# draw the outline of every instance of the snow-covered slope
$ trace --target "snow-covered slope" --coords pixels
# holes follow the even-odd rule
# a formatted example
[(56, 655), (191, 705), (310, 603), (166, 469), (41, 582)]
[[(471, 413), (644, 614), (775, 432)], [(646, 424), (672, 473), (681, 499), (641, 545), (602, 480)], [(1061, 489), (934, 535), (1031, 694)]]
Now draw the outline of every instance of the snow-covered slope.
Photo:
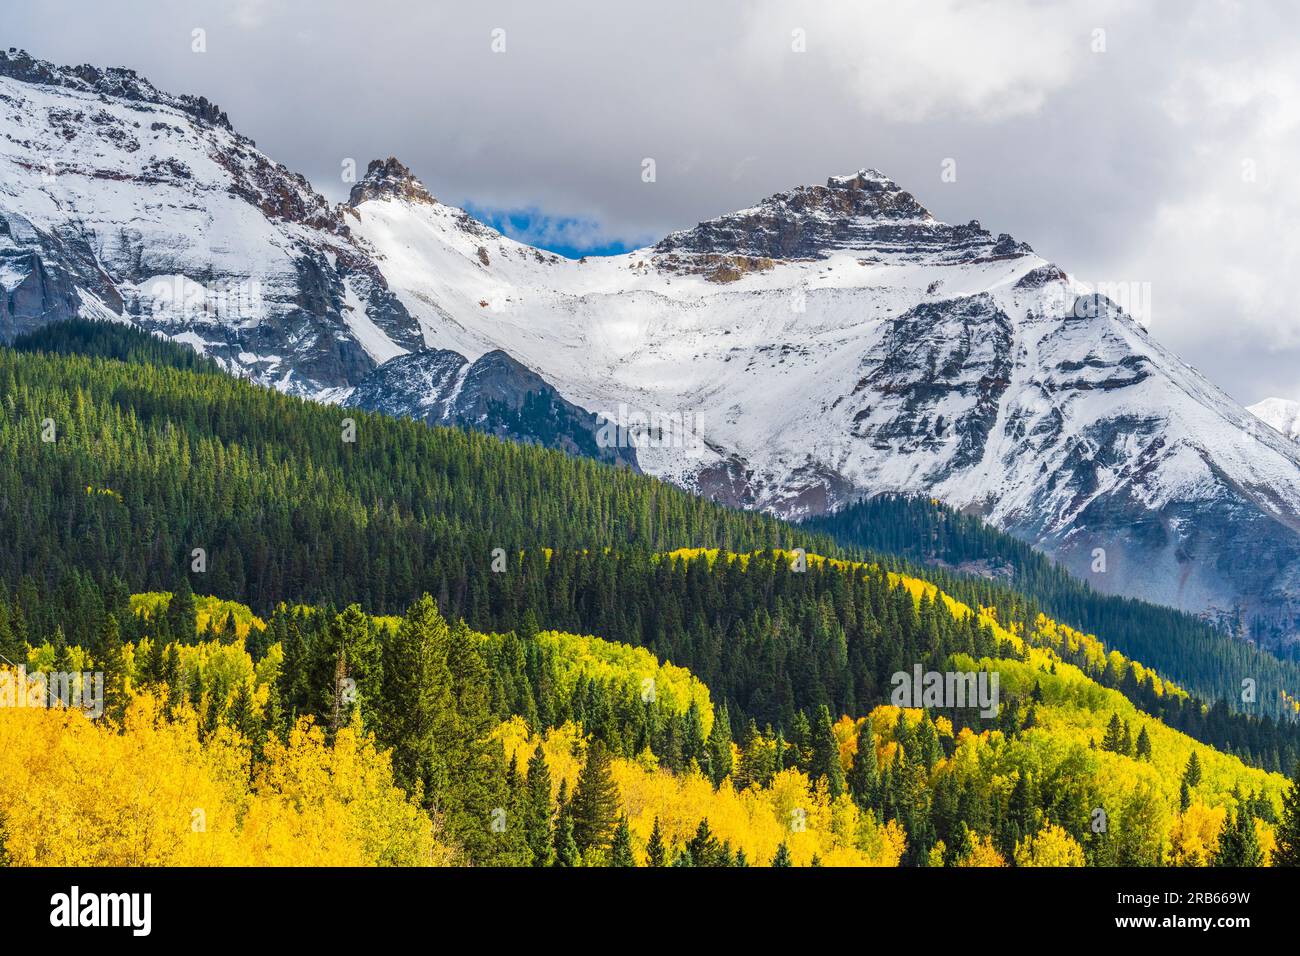
[(8, 302), (0, 310), (0, 336), (6, 337), (71, 310), (128, 317), (283, 389), (309, 395), (357, 383), (382, 359), (419, 345), (418, 332), (370, 260), (356, 249), (339, 214), (301, 178), (271, 160), (231, 128), (224, 114), (206, 100), (163, 93), (130, 71), (54, 67), (20, 53), (0, 53), (0, 276)]
[(572, 401), (620, 421), (669, 423), (663, 438), (642, 434), (638, 459), (648, 471), (733, 503), (797, 517), (830, 509), (861, 494), (894, 491), (933, 494), (1042, 545), (1099, 587), (1197, 610), (1257, 612), (1290, 626), (1290, 596), (1300, 593), (1300, 449), (1252, 426), (1253, 416), (1151, 338), (1128, 314), (1011, 238), (938, 222), (911, 196), (878, 171), (865, 170), (776, 196), (628, 255), (567, 261), (512, 241), (431, 198), (370, 191), (352, 206), (348, 220), (429, 342), (472, 357), (501, 347), (554, 383)]
[[(434, 361), (413, 318), (389, 290), (383, 275), (350, 234), (345, 215), (233, 129), (220, 109), (202, 98), (171, 96), (130, 71), (55, 67), (20, 53), (0, 53), (0, 342), (46, 322), (73, 316), (131, 321), (190, 345), (235, 372), (292, 393), (341, 402), (363, 384), (371, 396), (386, 383), (412, 380), (397, 373)], [(540, 378), (502, 356), (463, 379), (449, 421), (635, 466), (635, 455), (595, 448), (592, 415), (565, 402)], [(381, 166), (373, 169), (355, 197), (386, 188), (413, 201), (423, 198), (404, 177), (393, 187)], [(405, 402), (405, 413), (418, 415), (418, 406)]]
[(20, 54), (0, 54), (0, 339), (70, 313), (134, 321), (197, 347), (235, 371), (298, 394), (503, 431), (532, 423), (545, 434), (515, 436), (576, 449), (592, 440), (590, 411), (608, 419), (595, 435), (600, 458), (633, 446), (642, 469), (729, 502), (798, 518), (877, 491), (922, 492), (974, 511), (1056, 555), (1098, 587), (1196, 610), (1258, 614), (1293, 632), (1300, 585), (1300, 447), (1269, 428), (1158, 344), (1130, 316), (1009, 236), (936, 221), (914, 197), (878, 171), (866, 170), (784, 192), (626, 255), (573, 261), (513, 241), (437, 199), (397, 160), (374, 161), (345, 206), (332, 207), (303, 180), (266, 157), (207, 100), (164, 94), (130, 71), (53, 67)]
[(1295, 441), (1300, 441), (1300, 402), (1275, 397), (1266, 399), (1247, 407), (1249, 411), (1266, 424), (1280, 433)]

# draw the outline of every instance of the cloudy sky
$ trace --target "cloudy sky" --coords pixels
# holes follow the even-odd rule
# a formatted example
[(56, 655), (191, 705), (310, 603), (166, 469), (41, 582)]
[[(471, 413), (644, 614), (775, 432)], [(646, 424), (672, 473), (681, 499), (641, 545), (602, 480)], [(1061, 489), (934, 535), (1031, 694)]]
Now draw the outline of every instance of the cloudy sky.
[[(1300, 399), (1300, 179), (1300, 5), (1288, 2), (971, 0), (658, 1), (648, 4), (547, 0), (459, 3), (418, 0), (116, 0), (47, 0), (6, 4), (3, 41), (55, 62), (130, 66), (171, 91), (202, 93), (225, 108), (235, 126), (334, 199), (345, 196), (344, 163), (396, 154), (440, 197), (508, 225), (520, 237), (563, 250), (617, 251), (753, 202), (773, 192), (868, 166), (881, 168), (948, 222), (978, 219), (993, 232), (1009, 232), (1084, 280), (1132, 285), (1149, 296), (1151, 332), (1245, 403), (1273, 395)], [(656, 160), (656, 182), (641, 181), (645, 158)], [(955, 160), (955, 182), (940, 177), (946, 160)]]

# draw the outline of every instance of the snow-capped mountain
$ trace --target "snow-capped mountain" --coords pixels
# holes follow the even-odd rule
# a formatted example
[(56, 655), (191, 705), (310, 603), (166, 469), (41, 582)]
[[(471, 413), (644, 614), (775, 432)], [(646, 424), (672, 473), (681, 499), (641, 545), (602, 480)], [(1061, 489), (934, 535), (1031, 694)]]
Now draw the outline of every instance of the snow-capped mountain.
[(862, 494), (890, 491), (931, 494), (1039, 544), (1098, 587), (1191, 609), (1259, 613), (1290, 626), (1290, 596), (1300, 594), (1300, 451), (1279, 436), (1252, 427), (1253, 416), (1151, 338), (1130, 315), (1008, 236), (938, 222), (908, 193), (878, 171), (866, 170), (776, 195), (627, 255), (566, 261), (501, 237), (445, 205), (388, 194), (368, 196), (351, 207), (352, 227), (427, 337), (470, 357), (501, 347), (552, 382), (572, 401), (606, 415), (682, 424), (668, 441), (644, 441), (637, 450), (644, 469), (732, 503), (797, 516), (824, 511)]
[[(235, 131), (222, 111), (204, 98), (167, 95), (128, 69), (58, 68), (13, 50), (0, 53), (0, 341), (47, 322), (74, 315), (130, 321), (190, 345), (233, 371), (288, 392), (329, 401), (343, 401), (382, 364), (400, 357), (422, 363), (426, 340), (369, 255), (351, 236), (345, 214)], [(536, 376), (496, 364), (497, 373), (466, 376), (448, 421), (564, 448), (586, 448), (595, 440), (591, 414), (564, 403)], [(354, 200), (383, 187), (383, 169), (375, 169)], [(604, 454), (611, 461), (635, 464), (633, 455)], [(506, 415), (499, 423), (487, 420), (484, 408)]]
[(1247, 407), (1249, 411), (1266, 424), (1294, 441), (1300, 441), (1300, 402), (1274, 397), (1266, 399)]
[[(0, 223), (3, 287), (12, 303), (0, 316), (0, 327), (9, 336), (73, 306), (88, 314), (127, 316), (290, 392), (313, 395), (358, 382), (379, 362), (420, 345), (419, 333), (369, 258), (357, 250), (339, 213), (302, 178), (273, 162), (231, 127), (224, 114), (207, 100), (166, 95), (130, 71), (56, 67), (14, 52), (0, 55)], [(383, 336), (366, 335), (377, 318), (387, 330)]]
[(1007, 235), (937, 221), (908, 191), (869, 169), (784, 192), (626, 255), (570, 260), (511, 240), (436, 197), (395, 159), (373, 162), (345, 205), (333, 208), (301, 179), (263, 155), (207, 100), (166, 95), (128, 71), (56, 68), (12, 53), (0, 58), (0, 336), (72, 313), (128, 319), (191, 344), (241, 373), (290, 392), (428, 419), (466, 424), (589, 453), (593, 434), (598, 457), (638, 463), (643, 470), (731, 503), (799, 518), (877, 492), (925, 493), (970, 510), (1051, 552), (1098, 587), (1199, 611), (1258, 613), (1293, 633), (1300, 585), (1300, 447), (1268, 428), (1150, 337), (1128, 313)]

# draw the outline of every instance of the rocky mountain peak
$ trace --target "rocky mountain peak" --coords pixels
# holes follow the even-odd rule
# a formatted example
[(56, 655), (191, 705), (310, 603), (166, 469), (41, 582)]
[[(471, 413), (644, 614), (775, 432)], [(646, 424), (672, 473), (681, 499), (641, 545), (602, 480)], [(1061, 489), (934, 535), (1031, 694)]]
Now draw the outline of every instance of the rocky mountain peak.
[(365, 201), (373, 199), (400, 198), (412, 202), (434, 204), (437, 200), (403, 163), (391, 156), (386, 159), (375, 159), (369, 163), (364, 177), (353, 186), (349, 198), (349, 205), (354, 207)]
[(22, 50), (10, 48), (0, 51), (0, 76), (38, 85), (61, 87), (139, 103), (150, 103), (175, 108), (203, 122), (229, 130), (233, 129), (227, 116), (216, 104), (201, 96), (175, 95), (160, 90), (149, 81), (132, 70), (120, 67), (100, 68), (89, 65), (59, 66), (36, 58)]
[(940, 222), (908, 192), (879, 170), (864, 167), (855, 173), (828, 178), (825, 185), (805, 185), (771, 195), (755, 206), (699, 223), (696, 227), (671, 234), (655, 246), (657, 252), (751, 257), (758, 259), (818, 259), (838, 250), (891, 255), (917, 260), (965, 261), (1022, 255), (1033, 250), (1005, 235), (994, 237), (975, 222), (957, 227)]

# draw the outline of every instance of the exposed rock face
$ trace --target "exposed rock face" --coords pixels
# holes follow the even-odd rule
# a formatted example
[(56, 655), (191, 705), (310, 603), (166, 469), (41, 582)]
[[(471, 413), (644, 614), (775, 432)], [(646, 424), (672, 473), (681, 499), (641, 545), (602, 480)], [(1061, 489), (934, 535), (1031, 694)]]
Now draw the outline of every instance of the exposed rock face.
[(924, 479), (933, 483), (981, 461), (1012, 371), (1012, 322), (987, 293), (963, 299), (922, 303), (892, 321), (876, 348), (864, 357), (866, 372), (849, 394), (862, 405), (853, 417), (853, 435), (886, 452), (936, 451), (949, 445), (952, 451), (938, 459), (943, 463)]
[(131, 70), (123, 68), (100, 69), (93, 66), (59, 67), (32, 57), (24, 51), (11, 48), (7, 51), (0, 51), (0, 75), (26, 83), (60, 87), (111, 97), (144, 105), (164, 105), (185, 113), (199, 121), (230, 130), (231, 126), (225, 113), (204, 97), (184, 95), (176, 96), (160, 91), (147, 80)]
[(52, 321), (79, 314), (90, 301), (99, 307), (101, 317), (114, 317), (122, 313), (122, 302), (110, 278), (100, 269), (93, 251), (84, 239), (74, 237), (67, 241), (37, 228), (21, 215), (0, 213), (0, 342), (5, 342)]
[(0, 335), (8, 338), (42, 322), (75, 315), (120, 317), (190, 344), (230, 369), (290, 392), (321, 397), (359, 383), (383, 357), (424, 345), (420, 331), (367, 253), (353, 241), (342, 216), (301, 177), (269, 159), (230, 127), (224, 114), (204, 98), (166, 94), (129, 70), (57, 67), (13, 51), (0, 56), (0, 251), (4, 261), (4, 304), (0, 306)]
[(638, 470), (635, 447), (602, 444), (597, 416), (561, 397), (551, 385), (501, 351), (488, 352), (472, 363), (459, 353), (447, 350), (425, 350), (393, 359), (376, 369), (345, 401), (345, 405), (421, 420), (431, 425), (462, 426), (520, 442), (531, 443)]
[(435, 203), (436, 199), (429, 192), (414, 176), (409, 169), (395, 158), (391, 157), (384, 160), (372, 160), (369, 164), (364, 178), (352, 187), (349, 198), (349, 206), (355, 206), (368, 200), (388, 198), (398, 198), (413, 202)]
[(968, 261), (980, 258), (1016, 256), (1033, 250), (1003, 234), (995, 239), (975, 222), (955, 227), (937, 221), (915, 198), (877, 170), (864, 168), (855, 175), (829, 178), (825, 186), (802, 186), (764, 199), (758, 206), (702, 222), (694, 228), (669, 235), (654, 247), (658, 253), (724, 254), (773, 259), (816, 259), (836, 250), (888, 253), (945, 261)]

